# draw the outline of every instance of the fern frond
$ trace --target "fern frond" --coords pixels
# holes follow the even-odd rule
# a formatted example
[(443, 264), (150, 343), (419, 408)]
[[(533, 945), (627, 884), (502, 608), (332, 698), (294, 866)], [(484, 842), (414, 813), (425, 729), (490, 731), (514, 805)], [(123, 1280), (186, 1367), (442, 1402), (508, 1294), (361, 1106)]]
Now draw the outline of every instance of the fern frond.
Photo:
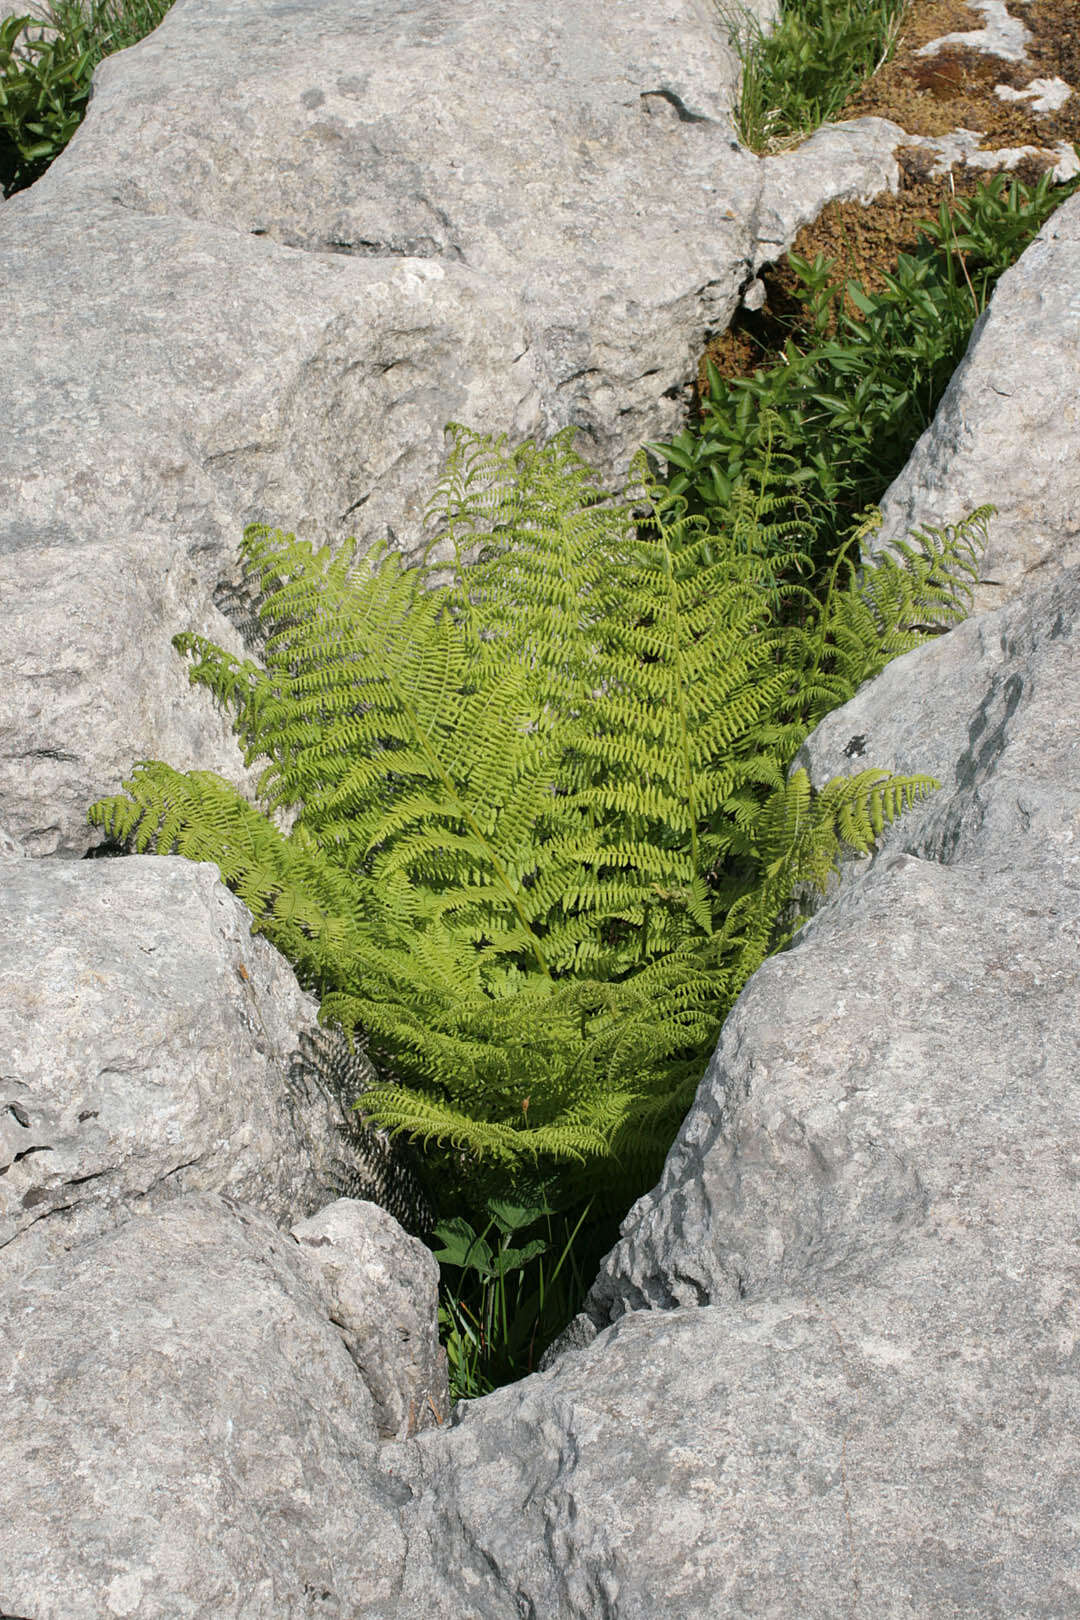
[[(880, 673), (890, 660), (918, 646), (925, 637), (958, 623), (969, 610), (994, 507), (984, 504), (957, 525), (919, 530), (912, 537), (916, 545), (896, 540), (858, 575), (851, 555), (881, 523), (881, 513), (872, 511), (838, 552), (828, 581), (824, 605), (804, 638), (808, 654), (800, 680), (810, 728), (833, 707), (848, 700), (863, 683)], [(846, 572), (849, 582), (842, 588), (839, 582)]]
[[(765, 424), (758, 482), (734, 493), (730, 527), (718, 534), (652, 478), (643, 456), (624, 499), (606, 496), (563, 432), (543, 450), (450, 428), (447, 465), (430, 510), (440, 529), (423, 568), (411, 571), (382, 544), (361, 558), (353, 541), (332, 552), (259, 524), (245, 530), (241, 558), (246, 591), (255, 602), (262, 662), (235, 658), (192, 633), (175, 638), (191, 673), (230, 713), (248, 764), (263, 761), (259, 811), (219, 778), (144, 761), (119, 794), (92, 807), (91, 820), (134, 848), (211, 860), (344, 1032), (364, 1031), (380, 1078), (364, 1095), (364, 1110), (383, 1127), (511, 1177), (538, 1165), (630, 1191), (657, 1169), (730, 1006), (759, 964), (790, 937), (792, 898), (804, 884), (823, 889), (844, 849), (868, 850), (885, 826), (936, 785), (930, 778), (866, 771), (813, 792), (804, 771), (786, 771), (816, 718), (896, 655), (963, 612), (989, 508), (950, 530), (928, 531), (858, 574), (849, 556), (838, 557), (824, 600), (792, 627), (779, 612), (804, 592), (800, 510)], [(285, 806), (296, 813), (288, 836), (271, 819)], [(455, 578), (439, 583), (448, 556)]]

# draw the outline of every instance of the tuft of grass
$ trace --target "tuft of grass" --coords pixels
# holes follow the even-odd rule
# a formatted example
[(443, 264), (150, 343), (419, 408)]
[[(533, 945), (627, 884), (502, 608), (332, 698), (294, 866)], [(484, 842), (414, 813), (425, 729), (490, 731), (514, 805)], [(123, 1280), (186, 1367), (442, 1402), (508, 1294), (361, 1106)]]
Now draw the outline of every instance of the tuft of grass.
[(766, 34), (757, 18), (738, 0), (716, 0), (731, 44), (741, 58), (743, 73), (736, 127), (742, 143), (758, 154), (779, 150), (803, 138), (836, 116), (852, 93), (885, 63), (895, 50), (906, 0), (785, 0), (774, 30)]
[[(172, 0), (90, 0), (88, 11), (76, 0), (57, 0), (37, 14), (25, 13), (0, 21), (0, 189), (6, 199), (39, 179), (72, 138), (81, 123), (89, 101), (93, 71), (103, 58), (138, 42), (156, 28), (172, 4)], [(56, 32), (38, 39), (26, 37), (25, 29), (51, 28)]]
[(441, 1270), (439, 1321), (441, 1338), (447, 1350), (452, 1400), (472, 1399), (535, 1371), (542, 1353), (576, 1314), (604, 1253), (617, 1238), (617, 1222), (595, 1219), (592, 1199), (567, 1211), (555, 1211), (540, 1191), (523, 1191), (518, 1202), (489, 1198), (481, 1211), (453, 1216), (435, 1227), (432, 1245)]

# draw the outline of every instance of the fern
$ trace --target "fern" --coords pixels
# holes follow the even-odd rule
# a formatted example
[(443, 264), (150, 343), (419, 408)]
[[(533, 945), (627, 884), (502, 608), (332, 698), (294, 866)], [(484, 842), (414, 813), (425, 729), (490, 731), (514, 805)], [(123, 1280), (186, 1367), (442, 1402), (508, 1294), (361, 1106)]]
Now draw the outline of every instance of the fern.
[[(870, 770), (812, 792), (805, 773), (786, 771), (819, 715), (929, 631), (959, 619), (989, 510), (855, 574), (834, 569), (826, 598), (797, 626), (782, 624), (780, 608), (800, 587), (779, 582), (801, 567), (796, 526), (773, 524), (780, 467), (737, 496), (730, 533), (714, 534), (636, 460), (626, 498), (605, 496), (563, 432), (542, 450), (452, 429), (447, 469), (433, 502), (441, 533), (423, 568), (410, 571), (382, 545), (360, 560), (351, 541), (335, 555), (256, 524), (243, 534), (243, 573), (257, 605), (261, 662), (233, 657), (191, 633), (175, 637), (192, 677), (229, 710), (247, 762), (263, 761), (257, 810), (220, 779), (147, 761), (89, 819), (132, 847), (211, 860), (322, 1002), (323, 1018), (364, 1034), (381, 1080), (365, 1091), (363, 1109), (383, 1126), (419, 1138), (451, 1177), (466, 1153), (474, 1178), (560, 1172), (567, 1198), (587, 1183), (618, 1200), (656, 1173), (726, 1013), (753, 970), (799, 926), (787, 921), (800, 886), (823, 888), (843, 847), (865, 852), (885, 825), (937, 783)], [(453, 557), (453, 582), (440, 587), (437, 558)], [(274, 823), (279, 811), (295, 818), (288, 834)]]

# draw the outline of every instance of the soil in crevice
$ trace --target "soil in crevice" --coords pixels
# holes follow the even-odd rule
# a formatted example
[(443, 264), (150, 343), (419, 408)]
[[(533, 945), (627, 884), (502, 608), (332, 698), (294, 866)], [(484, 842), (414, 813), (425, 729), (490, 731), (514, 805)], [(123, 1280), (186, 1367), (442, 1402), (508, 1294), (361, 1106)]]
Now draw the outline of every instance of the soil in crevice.
[[(1011, 0), (1011, 12), (1030, 32), (1027, 61), (1013, 64), (979, 50), (951, 46), (931, 57), (918, 57), (920, 47), (949, 33), (981, 31), (985, 18), (962, 0), (912, 0), (901, 22), (899, 42), (892, 59), (851, 96), (839, 118), (879, 116), (899, 124), (911, 136), (943, 136), (962, 128), (979, 134), (981, 151), (1028, 146), (1038, 149), (1007, 171), (1029, 187), (1059, 161), (1059, 142), (1080, 143), (1080, 0)], [(924, 148), (900, 145), (897, 150), (901, 182), (896, 196), (886, 193), (869, 204), (833, 202), (795, 238), (791, 251), (811, 261), (819, 254), (836, 261), (836, 279), (857, 281), (870, 290), (880, 290), (900, 255), (917, 247), (919, 223), (937, 218), (943, 201), (951, 214), (955, 199), (970, 196), (992, 171), (958, 164), (947, 175), (931, 176), (937, 155)], [(766, 304), (757, 312), (738, 311), (729, 329), (710, 338), (698, 368), (698, 399), (707, 393), (705, 359), (711, 359), (723, 377), (745, 376), (775, 359), (793, 328), (797, 333), (802, 306), (794, 295), (799, 280), (785, 258), (761, 272)], [(1008, 102), (994, 94), (997, 84), (1023, 90), (1035, 79), (1060, 79), (1075, 89), (1060, 110), (1033, 112), (1030, 101)]]

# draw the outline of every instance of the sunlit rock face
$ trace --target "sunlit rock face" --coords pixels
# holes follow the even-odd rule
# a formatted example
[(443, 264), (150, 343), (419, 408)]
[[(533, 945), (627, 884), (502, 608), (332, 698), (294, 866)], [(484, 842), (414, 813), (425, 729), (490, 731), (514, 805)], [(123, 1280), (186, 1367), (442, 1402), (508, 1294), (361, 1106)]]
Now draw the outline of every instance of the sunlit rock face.
[(349, 0), (266, 8), (179, 0), (153, 34), (98, 66), (87, 119), (42, 180), (3, 205), (0, 276), (15, 317), (0, 334), (0, 821), (31, 854), (81, 853), (91, 841), (84, 810), (143, 757), (214, 770), (251, 788), (224, 722), (205, 693), (192, 693), (170, 637), (190, 627), (239, 652), (239, 636), (218, 610), (245, 524), (261, 521), (319, 542), (384, 537), (415, 558), (431, 536), (424, 523), (450, 420), (520, 439), (576, 424), (579, 447), (607, 479), (621, 480), (638, 445), (679, 427), (705, 333), (724, 328), (761, 260), (774, 257), (832, 196), (868, 196), (896, 182), (895, 127), (877, 119), (810, 142), (805, 156), (759, 160), (736, 145), (731, 117), (737, 66), (718, 13), (703, 0), (679, 0), (656, 15), (611, 0), (586, 12), (569, 3), (355, 5)]
[(897, 126), (875, 119), (820, 132), (798, 152), (759, 161), (733, 141), (734, 60), (713, 5), (339, 0), (263, 5), (180, 0), (153, 36), (100, 66), (86, 123), (44, 179), (0, 208), (0, 814), (0, 1389), (0, 1614), (324, 1620), (720, 1620), (726, 1616), (1058, 1616), (1080, 1611), (1076, 1552), (1076, 1022), (1080, 889), (1075, 410), (1078, 397), (1074, 205), (1063, 208), (1001, 284), (939, 414), (886, 501), (886, 535), (997, 503), (973, 620), (897, 661), (818, 728), (800, 759), (817, 783), (865, 764), (937, 776), (941, 792), (887, 833), (874, 860), (850, 863), (793, 948), (761, 967), (734, 1008), (658, 1185), (631, 1210), (566, 1349), (545, 1372), (448, 1415), (430, 1259), (383, 1211), (327, 1192), (341, 1138), (330, 1099), (289, 1089), (289, 1050), (316, 1009), (210, 868), (163, 860), (76, 862), (93, 839), (84, 813), (143, 757), (215, 771), (251, 788), (224, 719), (188, 681), (169, 639), (190, 626), (239, 652), (241, 638), (222, 612), (243, 526), (262, 521), (319, 542), (384, 536), (415, 558), (450, 419), (519, 439), (573, 423), (599, 472), (620, 477), (631, 450), (678, 424), (699, 348), (823, 202), (895, 185)]

